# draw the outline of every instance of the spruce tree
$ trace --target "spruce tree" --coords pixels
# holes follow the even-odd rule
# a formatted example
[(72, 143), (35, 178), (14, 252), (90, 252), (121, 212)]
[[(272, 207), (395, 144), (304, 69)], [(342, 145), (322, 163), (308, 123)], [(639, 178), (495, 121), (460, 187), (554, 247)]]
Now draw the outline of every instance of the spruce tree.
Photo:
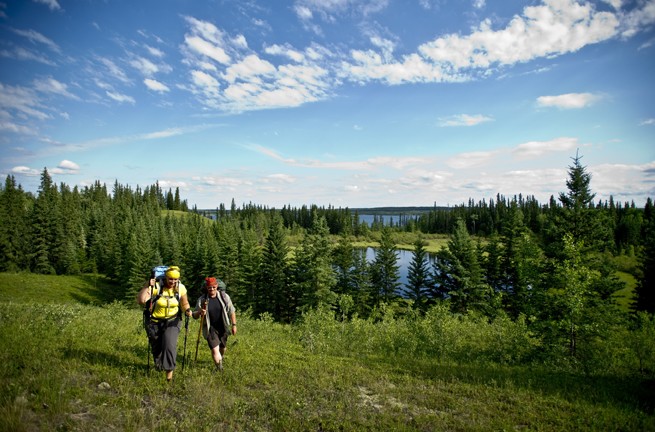
[(30, 219), (31, 225), (31, 236), (33, 241), (32, 250), (32, 268), (34, 272), (44, 274), (55, 274), (55, 269), (52, 262), (53, 254), (53, 246), (57, 237), (58, 193), (46, 168), (44, 168), (41, 177), (41, 181), (37, 198), (34, 205)]
[[(632, 306), (635, 311), (645, 311), (652, 314), (655, 313), (655, 219), (650, 210), (645, 215), (645, 221), (642, 237), (642, 247), (638, 255), (641, 269), (641, 274), (635, 292), (635, 300)], [(649, 197), (646, 208), (651, 209), (652, 205)]]
[(255, 231), (251, 230), (243, 230), (239, 241), (237, 266), (238, 264), (237, 279), (235, 282), (234, 293), (230, 292), (234, 302), (243, 310), (250, 309), (255, 311), (256, 307), (258, 280), (262, 258), (262, 252)]
[(333, 290), (336, 283), (336, 278), (331, 263), (331, 247), (326, 219), (314, 211), (312, 224), (311, 228), (295, 251), (295, 258), (293, 264), (293, 281), (295, 289), (301, 301), (299, 306), (303, 310), (317, 307), (322, 304), (333, 306), (336, 302), (336, 296)]
[(466, 313), (471, 310), (477, 310), (490, 315), (494, 313), (498, 306), (498, 297), (484, 280), (477, 247), (471, 238), (462, 219), (456, 221), (456, 227), (447, 246), (440, 250), (433, 266), (434, 289), (433, 294), (437, 297), (450, 299), (451, 310), (456, 313)]
[(0, 271), (6, 271), (15, 272), (28, 269), (28, 246), (31, 242), (29, 238), (29, 232), (27, 223), (28, 219), (28, 210), (31, 205), (31, 201), (16, 182), (13, 176), (8, 175), (6, 179), (4, 187), (0, 192)]
[(355, 290), (355, 285), (353, 279), (354, 256), (355, 252), (350, 239), (347, 235), (342, 234), (332, 252), (332, 264), (336, 274), (336, 284), (334, 289), (337, 294), (347, 294), (352, 295)]
[(377, 306), (382, 301), (387, 303), (397, 296), (396, 292), (400, 286), (399, 277), (399, 272), (398, 257), (396, 253), (396, 247), (390, 227), (382, 227), (381, 231), (380, 246), (376, 249), (374, 261), (371, 264), (371, 272), (372, 294), (373, 306)]
[(260, 270), (258, 286), (255, 301), (255, 314), (270, 313), (276, 320), (288, 322), (295, 316), (298, 300), (290, 288), (289, 265), (287, 256), (289, 251), (281, 218), (277, 214), (271, 223), (265, 243)]
[(414, 301), (414, 307), (420, 310), (425, 310), (427, 294), (430, 288), (430, 272), (427, 252), (425, 249), (426, 244), (421, 235), (419, 234), (414, 244), (413, 256), (408, 271), (408, 282), (405, 286), (404, 292), (406, 296)]

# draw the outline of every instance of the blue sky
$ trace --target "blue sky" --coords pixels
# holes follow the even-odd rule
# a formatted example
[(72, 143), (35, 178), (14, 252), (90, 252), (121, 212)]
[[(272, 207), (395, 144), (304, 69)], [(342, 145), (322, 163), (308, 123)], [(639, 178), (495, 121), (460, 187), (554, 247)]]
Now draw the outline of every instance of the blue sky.
[(362, 0), (232, 1), (151, 0), (0, 0), (0, 176), (12, 175), (27, 191), (36, 191), (45, 167), (56, 182), (81, 187), (95, 182), (145, 187), (158, 181), (165, 190), (179, 188), (182, 198), (201, 209), (248, 202), (273, 207), (310, 205), (351, 207), (452, 205), (504, 195), (533, 195), (542, 203), (566, 190), (567, 171), (577, 151), (592, 177), (591, 187), (599, 200), (634, 201), (640, 208), (655, 192), (655, 0), (549, 1)]

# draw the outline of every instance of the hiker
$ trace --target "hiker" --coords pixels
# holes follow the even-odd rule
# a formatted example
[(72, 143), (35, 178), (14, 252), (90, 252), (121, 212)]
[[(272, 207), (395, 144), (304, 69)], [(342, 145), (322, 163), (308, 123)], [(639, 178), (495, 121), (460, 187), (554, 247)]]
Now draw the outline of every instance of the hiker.
[(173, 376), (173, 372), (176, 366), (177, 343), (182, 324), (181, 315), (183, 311), (187, 316), (191, 316), (192, 311), (188, 301), (186, 288), (180, 281), (180, 269), (176, 266), (170, 266), (165, 272), (164, 286), (160, 287), (160, 282), (153, 277), (145, 285), (137, 295), (137, 302), (142, 306), (146, 306), (147, 301), (152, 299), (155, 303), (151, 307), (151, 317), (146, 329), (151, 347), (156, 369), (166, 371), (166, 379), (170, 382)]
[(225, 292), (226, 286), (224, 282), (214, 277), (207, 277), (205, 280), (205, 294), (201, 295), (198, 299), (196, 307), (192, 315), (195, 320), (204, 316), (202, 331), (203, 335), (206, 339), (210, 348), (215, 365), (218, 370), (223, 370), (223, 357), (225, 353), (227, 345), (227, 339), (230, 334), (236, 337), (237, 329), (235, 310), (229, 295)]

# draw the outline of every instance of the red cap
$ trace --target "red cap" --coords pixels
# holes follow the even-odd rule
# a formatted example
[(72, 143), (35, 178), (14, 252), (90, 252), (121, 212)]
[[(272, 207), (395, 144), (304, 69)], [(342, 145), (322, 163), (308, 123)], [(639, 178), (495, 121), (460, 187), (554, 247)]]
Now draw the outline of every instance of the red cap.
[(214, 277), (207, 277), (206, 279), (205, 277), (206, 286), (211, 286), (216, 284), (217, 283), (217, 279)]

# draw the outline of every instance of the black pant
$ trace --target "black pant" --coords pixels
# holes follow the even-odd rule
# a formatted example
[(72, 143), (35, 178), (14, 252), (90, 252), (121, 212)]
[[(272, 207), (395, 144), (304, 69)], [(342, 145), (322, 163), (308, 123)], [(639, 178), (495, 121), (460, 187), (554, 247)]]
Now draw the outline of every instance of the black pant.
[(158, 370), (174, 370), (176, 366), (177, 344), (178, 339), (181, 328), (181, 320), (177, 317), (169, 320), (153, 321), (148, 325), (148, 334), (154, 360), (155, 366)]

